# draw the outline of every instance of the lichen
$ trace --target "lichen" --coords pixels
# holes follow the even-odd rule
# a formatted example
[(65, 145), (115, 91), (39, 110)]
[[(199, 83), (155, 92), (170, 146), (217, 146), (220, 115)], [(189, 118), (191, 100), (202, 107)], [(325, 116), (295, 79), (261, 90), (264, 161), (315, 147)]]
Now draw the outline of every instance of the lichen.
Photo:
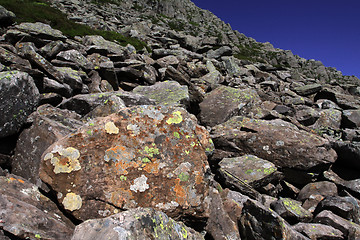
[(172, 116), (174, 116), (170, 118), (166, 121), (168, 125), (172, 124), (178, 124), (182, 122), (183, 120), (182, 116), (180, 111), (176, 111), (172, 113)]
[(141, 175), (141, 177), (134, 179), (134, 184), (130, 186), (130, 190), (136, 192), (143, 192), (147, 190), (148, 188), (149, 190), (149, 186), (146, 182), (148, 178), (144, 175)]
[(107, 122), (105, 125), (105, 131), (109, 134), (118, 134), (119, 132), (119, 127), (118, 129), (114, 123), (110, 121), (111, 122)]
[(67, 193), (66, 197), (63, 199), (62, 203), (65, 209), (72, 211), (74, 211), (80, 209), (82, 206), (82, 200), (80, 196), (76, 194), (71, 192), (72, 193)]
[(53, 170), (55, 174), (64, 173), (69, 173), (73, 171), (77, 171), (81, 169), (81, 166), (79, 161), (78, 160), (80, 156), (80, 151), (72, 147), (69, 147), (65, 149), (62, 148), (46, 154), (44, 158), (45, 161), (50, 160), (52, 165), (54, 166), (54, 170)]

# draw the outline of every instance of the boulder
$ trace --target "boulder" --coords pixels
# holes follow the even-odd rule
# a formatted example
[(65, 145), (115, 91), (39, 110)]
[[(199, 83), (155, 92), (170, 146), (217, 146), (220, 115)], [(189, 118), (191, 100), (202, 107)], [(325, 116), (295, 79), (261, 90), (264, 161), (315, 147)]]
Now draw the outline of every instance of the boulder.
[(33, 122), (30, 128), (24, 130), (19, 136), (15, 150), (14, 158), (11, 165), (12, 167), (12, 173), (22, 177), (36, 185), (41, 186), (41, 182), (39, 176), (39, 171), (42, 153), (52, 144), (63, 137), (81, 127), (83, 123), (80, 120), (80, 116), (67, 110), (63, 110), (47, 105), (42, 105), (28, 118)]
[(0, 25), (1, 27), (5, 27), (14, 23), (14, 18), (15, 20), (16, 16), (13, 12), (9, 11), (2, 6), (0, 4)]
[(310, 183), (303, 187), (300, 191), (296, 200), (303, 201), (309, 198), (313, 195), (321, 195), (325, 197), (326, 196), (335, 196), (338, 194), (337, 187), (334, 183), (327, 181), (319, 181), (321, 182)]
[(328, 129), (339, 130), (341, 125), (342, 116), (342, 112), (338, 110), (334, 109), (327, 109), (320, 111), (319, 116), (319, 117), (314, 125), (311, 126), (314, 130), (320, 132), (325, 129), (325, 130)]
[(280, 198), (280, 199), (276, 201), (271, 204), (272, 209), (276, 212), (282, 217), (290, 223), (306, 222), (310, 222), (312, 219), (312, 213), (305, 209), (301, 206), (301, 202), (288, 198)]
[(162, 212), (149, 208), (137, 208), (119, 213), (106, 218), (88, 220), (77, 226), (71, 239), (72, 240), (97, 239), (111, 239), (115, 240), (134, 239), (180, 239), (199, 240), (204, 239), (202, 235), (194, 230), (188, 227), (181, 222), (177, 222)]
[(360, 170), (360, 144), (359, 142), (351, 141), (336, 141), (332, 143), (334, 150), (338, 153), (338, 158), (335, 163), (342, 167), (355, 170)]
[(261, 120), (246, 118), (248, 117), (237, 116), (222, 124), (215, 126), (212, 130), (212, 137), (217, 149), (224, 149), (232, 151), (237, 157), (246, 154), (252, 154), (264, 159), (273, 163), (278, 167), (287, 168), (291, 168), (299, 170), (308, 170), (312, 168), (323, 168), (335, 162), (337, 156), (335, 151), (331, 149), (329, 141), (316, 135), (300, 130), (294, 125), (279, 119), (275, 120)]
[(61, 239), (70, 239), (74, 228), (73, 224), (60, 212), (55, 204), (42, 194), (41, 194), (36, 186), (15, 175), (8, 175), (5, 177), (0, 175), (0, 210), (0, 228), (5, 231), (10, 233), (19, 239), (50, 239), (54, 240)]
[(294, 88), (294, 91), (298, 94), (302, 96), (306, 96), (314, 94), (322, 90), (322, 85), (320, 84), (310, 84), (303, 86)]
[(47, 93), (52, 92), (57, 93), (65, 97), (71, 97), (73, 91), (69, 85), (65, 83), (62, 84), (52, 79), (45, 77), (43, 80), (43, 92)]
[(239, 224), (240, 226), (241, 239), (247, 240), (248, 239), (254, 239), (263, 240), (268, 239), (301, 240), (309, 239), (291, 228), (289, 224), (275, 212), (267, 208), (258, 202), (253, 200), (249, 200), (244, 203), (242, 214), (242, 216)]
[(94, 65), (84, 56), (78, 51), (73, 49), (72, 50), (64, 51), (57, 54), (56, 58), (63, 61), (68, 61), (73, 63), (79, 68), (81, 68), (85, 70), (90, 70), (94, 69)]
[(214, 149), (208, 133), (204, 128), (197, 125), (195, 117), (181, 108), (170, 108), (158, 106), (136, 106), (123, 109), (117, 113), (104, 118), (97, 118), (90, 121), (76, 132), (56, 142), (45, 151), (42, 157), (42, 166), (40, 172), (41, 179), (48, 184), (57, 192), (58, 199), (62, 206), (78, 219), (83, 220), (107, 216), (122, 210), (137, 207), (152, 207), (163, 211), (170, 216), (183, 217), (191, 217), (200, 219), (208, 216), (207, 209), (208, 184), (207, 175), (208, 168), (207, 157)]
[(31, 69), (31, 65), (29, 61), (25, 59), (24, 59), (10, 51), (2, 47), (0, 47), (0, 62), (6, 66), (14, 66), (17, 68), (21, 69), (21, 68), (25, 70), (26, 69)]
[(200, 104), (200, 112), (199, 116), (200, 120), (204, 125), (213, 127), (214, 126), (222, 123), (228, 120), (232, 117), (238, 115), (256, 115), (258, 109), (261, 102), (260, 98), (256, 91), (252, 89), (238, 89), (230, 87), (225, 86), (221, 86), (212, 91), (205, 96), (204, 100)]
[(38, 104), (39, 98), (39, 92), (36, 86), (32, 77), (26, 73), (18, 71), (7, 71), (3, 72), (0, 72), (0, 110), (1, 114), (0, 123), (0, 138), (8, 136), (17, 133), (26, 121), (27, 117), (35, 110)]
[(25, 22), (18, 25), (17, 24), (15, 28), (21, 31), (29, 34), (34, 37), (56, 41), (57, 40), (66, 40), (66, 38), (62, 33), (61, 31), (51, 28), (51, 26), (40, 22), (32, 23)]
[(190, 96), (189, 98), (188, 86), (181, 86), (178, 82), (172, 81), (166, 81), (164, 82), (159, 82), (154, 85), (150, 86), (139, 86), (134, 89), (133, 92), (144, 96), (154, 100), (157, 105), (171, 106), (175, 106), (182, 107), (186, 108), (189, 104)]
[(343, 111), (344, 123), (343, 123), (345, 127), (350, 128), (359, 128), (360, 126), (360, 109), (356, 109), (358, 110), (347, 110)]
[(344, 239), (344, 236), (342, 232), (330, 226), (322, 224), (316, 223), (299, 223), (295, 225), (294, 224), (293, 229), (299, 232), (305, 236), (311, 239), (317, 240), (318, 239), (336, 240), (340, 240)]
[(215, 50), (212, 50), (208, 51), (206, 55), (209, 59), (213, 58), (218, 59), (223, 56), (231, 56), (233, 52), (231, 48), (228, 46), (223, 46)]
[(73, 90), (78, 92), (83, 90), (84, 86), (85, 87), (83, 83), (82, 77), (87, 75), (84, 72), (75, 70), (71, 68), (67, 67), (55, 67), (57, 74), (59, 74), (62, 76), (63, 82), (69, 85)]
[(90, 36), (85, 36), (83, 39), (83, 44), (88, 47), (88, 51), (87, 49), (88, 54), (98, 53), (102, 55), (115, 54), (124, 54), (125, 48), (113, 42), (106, 40), (101, 36), (92, 35)]
[(324, 177), (329, 181), (331, 181), (347, 190), (351, 193), (357, 195), (355, 196), (360, 196), (360, 178), (358, 179), (349, 180), (345, 180), (341, 178), (335, 173), (331, 170), (324, 172)]

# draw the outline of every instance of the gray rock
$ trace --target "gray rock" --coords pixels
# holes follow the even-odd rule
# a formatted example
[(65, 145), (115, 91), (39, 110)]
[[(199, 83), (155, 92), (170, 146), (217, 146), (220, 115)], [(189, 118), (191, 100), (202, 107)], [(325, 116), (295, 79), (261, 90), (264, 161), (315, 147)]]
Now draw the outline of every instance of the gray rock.
[(337, 215), (336, 215), (330, 211), (325, 210), (321, 212), (314, 218), (313, 222), (315, 223), (319, 223), (323, 224), (328, 225), (342, 232), (346, 239), (359, 239), (360, 237), (360, 225), (356, 224), (345, 219)]
[(25, 22), (20, 24), (15, 27), (18, 30), (26, 33), (29, 34), (34, 37), (39, 38), (56, 41), (57, 40), (65, 40), (66, 38), (62, 33), (61, 31), (51, 28), (51, 26), (40, 22), (32, 23)]
[(41, 182), (39, 176), (39, 171), (41, 156), (42, 154), (51, 144), (82, 126), (83, 123), (80, 120), (80, 116), (72, 112), (55, 108), (49, 105), (42, 105), (28, 118), (33, 122), (30, 128), (23, 131), (20, 135), (18, 139), (13, 160), (11, 164), (13, 173), (26, 179), (34, 184), (41, 185)]
[(359, 128), (360, 126), (360, 109), (356, 109), (358, 110), (347, 110), (343, 111), (344, 121), (344, 126), (348, 128)]
[(319, 239), (336, 240), (340, 240), (344, 239), (344, 236), (342, 232), (330, 226), (322, 224), (316, 223), (299, 223), (295, 225), (294, 224), (293, 229), (297, 231), (311, 239), (315, 240)]
[(67, 61), (74, 63), (78, 68), (81, 68), (85, 70), (90, 70), (94, 69), (94, 65), (84, 56), (78, 51), (76, 50), (69, 50), (67, 51), (61, 52), (58, 54), (57, 54), (56, 58), (60, 60)]
[(69, 85), (65, 83), (62, 84), (52, 79), (45, 77), (43, 80), (43, 92), (47, 93), (52, 92), (57, 93), (65, 97), (71, 97), (73, 91)]
[(0, 213), (1, 221), (0, 223), (1, 229), (12, 234), (20, 239), (40, 239), (38, 238), (55, 240), (58, 239), (70, 239), (74, 226), (58, 209), (56, 205), (42, 194), (36, 186), (15, 175), (7, 175), (6, 177), (0, 176), (0, 182), (1, 186), (0, 191)]
[(291, 168), (299, 170), (307, 170), (316, 167), (321, 168), (329, 165), (335, 162), (337, 156), (335, 151), (331, 149), (329, 141), (316, 135), (300, 130), (294, 125), (279, 119), (270, 121), (254, 119), (238, 116), (231, 119), (223, 124), (215, 126), (212, 130), (212, 137), (217, 149), (225, 149), (232, 152), (235, 156), (247, 154), (253, 154), (259, 157), (267, 160), (273, 163), (278, 167), (287, 168)]
[(179, 63), (179, 62), (178, 58), (172, 55), (168, 55), (170, 56), (163, 57), (159, 59), (156, 60), (156, 62), (160, 67), (165, 68), (163, 67), (168, 67), (170, 65), (176, 68)]
[(47, 59), (52, 59), (66, 47), (64, 43), (62, 41), (58, 40), (59, 41), (53, 41), (47, 44), (40, 49), (39, 50), (40, 54), (46, 58)]
[(2, 47), (0, 47), (0, 60), (2, 64), (7, 65), (12, 65), (18, 68), (20, 68), (31, 69), (31, 65), (29, 61), (24, 59), (10, 51)]
[(271, 204), (272, 209), (276, 212), (282, 217), (290, 223), (305, 222), (310, 222), (312, 219), (312, 213), (305, 209), (301, 206), (301, 202), (288, 198), (280, 198), (280, 199), (276, 201)]
[(319, 117), (314, 125), (311, 126), (315, 131), (320, 132), (323, 130), (333, 129), (334, 130), (339, 130), (342, 122), (342, 112), (338, 110), (334, 109), (326, 109), (319, 112)]
[(341, 178), (335, 173), (333, 171), (329, 170), (330, 171), (325, 171), (324, 174), (325, 179), (326, 179), (333, 182), (342, 187), (343, 187), (351, 192), (352, 192), (358, 195), (359, 193), (360, 195), (360, 179), (348, 180), (348, 181)]
[(62, 76), (63, 80), (63, 82), (69, 85), (72, 89), (76, 91), (80, 91), (82, 90), (84, 86), (83, 82), (82, 77), (86, 73), (79, 71), (78, 71), (68, 67), (55, 67), (56, 71)]
[(162, 212), (154, 210), (150, 208), (136, 208), (116, 214), (106, 218), (89, 220), (77, 226), (71, 239), (72, 240), (97, 239), (111, 239), (115, 240), (134, 239), (184, 239), (199, 240), (204, 239), (202, 235), (198, 233), (194, 230), (186, 226), (182, 222), (178, 222), (169, 217)]
[(233, 52), (232, 53), (232, 49), (228, 46), (223, 46), (215, 50), (212, 50), (208, 51), (206, 55), (209, 59), (213, 58), (218, 59), (222, 57), (223, 56), (231, 56)]
[(26, 73), (18, 71), (6, 71), (4, 72), (0, 72), (0, 112), (2, 113), (2, 117), (0, 119), (0, 138), (8, 136), (17, 133), (26, 121), (27, 117), (35, 110), (38, 104), (39, 100), (39, 92), (34, 82), (33, 78)]
[(14, 23), (14, 19), (16, 18), (16, 15), (12, 12), (6, 9), (2, 6), (0, 4), (0, 24), (2, 27), (10, 25), (13, 23)]
[(139, 86), (134, 89), (133, 92), (144, 96), (154, 100), (156, 104), (160, 105), (169, 106), (177, 106), (186, 108), (189, 104), (190, 97), (187, 86), (181, 86), (178, 82), (172, 81), (168, 81), (164, 82), (159, 82), (154, 85), (150, 86)]
[(85, 46), (88, 46), (88, 51), (87, 49), (88, 54), (96, 53), (100, 53), (101, 55), (114, 54), (123, 54), (125, 50), (125, 48), (113, 42), (106, 40), (101, 36), (97, 36), (94, 35), (90, 36), (86, 36), (83, 38), (83, 42)]
[(294, 91), (298, 94), (302, 96), (306, 96), (314, 94), (318, 92), (322, 89), (322, 85), (320, 84), (309, 84), (311, 85), (307, 85), (300, 87), (295, 88)]
[(313, 108), (306, 106), (301, 106), (301, 109), (298, 109), (296, 112), (296, 119), (302, 124), (306, 126), (313, 125), (320, 116), (320, 113), (316, 110)]
[(247, 116), (252, 114), (255, 115), (261, 103), (260, 97), (255, 90), (251, 89), (238, 89), (224, 86), (220, 86), (222, 87), (217, 88), (206, 95), (203, 102), (200, 103), (200, 113), (199, 117), (201, 122), (206, 125), (211, 127), (224, 122), (228, 120), (232, 117), (238, 115), (243, 115)]

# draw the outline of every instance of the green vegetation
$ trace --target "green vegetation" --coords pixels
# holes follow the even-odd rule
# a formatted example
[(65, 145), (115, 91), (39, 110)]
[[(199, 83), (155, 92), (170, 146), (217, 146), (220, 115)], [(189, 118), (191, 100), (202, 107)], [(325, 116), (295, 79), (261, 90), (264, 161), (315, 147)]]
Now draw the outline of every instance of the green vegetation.
[[(99, 35), (110, 41), (116, 41), (120, 44), (124, 46), (128, 44), (133, 45), (138, 51), (148, 46), (145, 43), (135, 38), (126, 37), (116, 32), (112, 31), (108, 31), (93, 29), (88, 26), (76, 23), (70, 20), (60, 11), (54, 8), (50, 7), (50, 4), (45, 0), (0, 0), (0, 5), (4, 6), (7, 9), (15, 13), (17, 17), (16, 19), (17, 23), (26, 22), (41, 22), (49, 24), (54, 28), (59, 30), (63, 32), (63, 34), (69, 37), (81, 36), (90, 35)], [(97, 2), (118, 2), (115, 0), (97, 0)]]
[(185, 28), (185, 23), (183, 21), (179, 20), (173, 20), (168, 22), (168, 26), (173, 30), (178, 31), (183, 31)]

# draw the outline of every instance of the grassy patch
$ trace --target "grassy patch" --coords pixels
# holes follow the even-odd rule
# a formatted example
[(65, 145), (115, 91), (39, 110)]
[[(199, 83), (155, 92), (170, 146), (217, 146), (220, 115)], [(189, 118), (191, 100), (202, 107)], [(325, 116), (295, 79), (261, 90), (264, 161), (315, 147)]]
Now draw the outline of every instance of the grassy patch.
[[(17, 23), (26, 22), (41, 22), (49, 24), (54, 28), (59, 30), (63, 32), (63, 34), (69, 37), (91, 35), (98, 35), (102, 36), (106, 39), (111, 41), (115, 41), (119, 42), (123, 46), (127, 45), (128, 43), (134, 46), (138, 50), (142, 49), (147, 46), (145, 43), (135, 38), (127, 37), (120, 34), (116, 32), (93, 29), (88, 26), (81, 24), (76, 23), (68, 19), (65, 14), (60, 11), (56, 9), (51, 7), (47, 1), (43, 0), (0, 0), (0, 5), (4, 6), (7, 9), (15, 13), (17, 17), (16, 19)], [(106, 2), (115, 1), (117, 0), (97, 0), (100, 2)]]

